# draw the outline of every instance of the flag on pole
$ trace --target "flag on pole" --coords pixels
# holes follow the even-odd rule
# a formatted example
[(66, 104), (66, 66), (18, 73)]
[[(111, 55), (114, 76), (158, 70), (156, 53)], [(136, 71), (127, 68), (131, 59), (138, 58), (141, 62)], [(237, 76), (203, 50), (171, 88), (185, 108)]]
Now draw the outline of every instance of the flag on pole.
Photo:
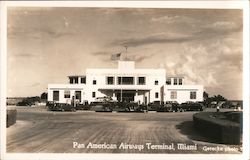
[(111, 56), (111, 60), (120, 60), (121, 54), (122, 53), (115, 53), (117, 54), (112, 54)]

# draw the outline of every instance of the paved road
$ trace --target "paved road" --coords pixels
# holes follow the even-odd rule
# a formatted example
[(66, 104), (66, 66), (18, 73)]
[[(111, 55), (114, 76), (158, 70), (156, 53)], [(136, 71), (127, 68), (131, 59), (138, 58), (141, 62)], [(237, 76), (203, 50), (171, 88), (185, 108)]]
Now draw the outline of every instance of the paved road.
[[(84, 111), (70, 112), (54, 112), (48, 111), (43, 107), (36, 107), (32, 108), (24, 107), (17, 107), (18, 114), (17, 119), (17, 123), (7, 129), (7, 152), (50, 153), (95, 153), (99, 152), (104, 153), (240, 153), (236, 151), (205, 151), (204, 146), (215, 148), (218, 147), (234, 147), (239, 148), (240, 146), (234, 145), (226, 146), (222, 144), (217, 144), (208, 139), (204, 138), (194, 130), (192, 122), (192, 115), (196, 112), (174, 113), (150, 113), (146, 114), (140, 113), (100, 113)], [(178, 148), (178, 144), (188, 145), (189, 150), (185, 150)], [(163, 144), (167, 145), (164, 149), (160, 149), (159, 146), (163, 146)], [(73, 147), (73, 142), (77, 142), (79, 144)], [(190, 149), (193, 146), (197, 145), (197, 149)], [(99, 146), (91, 145), (89, 144), (99, 144)], [(173, 142), (174, 149), (171, 148)], [(151, 145), (148, 149), (149, 142)], [(123, 144), (121, 148), (119, 147)], [(143, 149), (141, 148), (143, 144)]]

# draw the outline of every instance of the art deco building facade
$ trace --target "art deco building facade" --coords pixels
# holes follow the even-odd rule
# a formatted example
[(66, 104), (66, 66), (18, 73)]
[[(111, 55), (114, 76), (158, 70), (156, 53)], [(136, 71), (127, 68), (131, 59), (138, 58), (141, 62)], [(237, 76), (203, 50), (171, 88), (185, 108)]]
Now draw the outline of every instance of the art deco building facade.
[(69, 84), (48, 84), (48, 101), (53, 101), (61, 103), (69, 103), (73, 97), (81, 103), (90, 102), (96, 101), (97, 98), (102, 97), (112, 97), (113, 100), (131, 102), (131, 101), (141, 103), (147, 104), (151, 102), (157, 101), (159, 102), (176, 101), (179, 103), (190, 101), (196, 102), (203, 101), (203, 85), (186, 85), (184, 82), (184, 77), (167, 77), (165, 69), (141, 69), (135, 68), (135, 61), (118, 61), (118, 67), (113, 69), (86, 69), (86, 76), (69, 76)]

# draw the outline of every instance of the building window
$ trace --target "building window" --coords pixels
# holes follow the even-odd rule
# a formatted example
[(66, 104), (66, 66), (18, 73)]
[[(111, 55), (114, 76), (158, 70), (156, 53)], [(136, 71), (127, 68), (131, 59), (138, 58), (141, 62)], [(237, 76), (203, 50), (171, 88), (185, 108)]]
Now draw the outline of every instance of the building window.
[(75, 94), (75, 98), (81, 101), (81, 91), (76, 91)]
[(78, 84), (78, 77), (75, 78), (75, 83)]
[(84, 83), (85, 85), (86, 81), (86, 77), (82, 77), (81, 79), (81, 83)]
[(114, 83), (114, 77), (107, 77), (107, 84), (109, 85), (113, 85)]
[(177, 85), (177, 78), (174, 78), (174, 85)]
[(93, 84), (96, 85), (97, 81), (96, 83), (96, 80), (93, 80)]
[(170, 98), (173, 99), (177, 99), (177, 91), (171, 91), (171, 93)]
[(121, 84), (124, 85), (133, 85), (134, 83), (134, 77), (118, 77), (118, 84), (121, 85)]
[(146, 84), (145, 77), (138, 77), (138, 84), (141, 85), (145, 85)]
[(182, 85), (182, 78), (180, 78), (179, 81), (179, 85)]
[(190, 99), (196, 99), (196, 92), (190, 92)]
[(73, 78), (70, 78), (70, 84), (73, 84)]
[(95, 98), (96, 97), (96, 93), (94, 92), (92, 92), (92, 97)]
[(155, 85), (158, 85), (158, 80), (155, 80)]
[(69, 77), (70, 81), (70, 84), (77, 84), (78, 82), (78, 77)]
[(64, 98), (70, 98), (70, 91), (69, 90), (65, 90), (64, 93)]
[(53, 101), (59, 101), (59, 91), (53, 91)]
[(167, 78), (166, 83), (166, 85), (171, 85), (171, 78)]
[(157, 92), (155, 92), (155, 98), (159, 98), (159, 93)]

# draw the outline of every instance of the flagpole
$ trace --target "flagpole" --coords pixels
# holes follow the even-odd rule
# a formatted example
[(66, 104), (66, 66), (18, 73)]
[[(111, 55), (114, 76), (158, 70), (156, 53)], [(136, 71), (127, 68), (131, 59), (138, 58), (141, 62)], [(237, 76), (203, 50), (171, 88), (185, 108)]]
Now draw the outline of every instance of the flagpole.
[[(121, 85), (124, 85), (123, 84), (123, 77), (121, 75)], [(121, 103), (122, 101), (122, 86), (121, 87)]]
[(124, 46), (126, 50), (125, 54), (126, 52), (125, 56), (125, 60), (127, 60), (127, 50), (128, 46), (126, 45)]

